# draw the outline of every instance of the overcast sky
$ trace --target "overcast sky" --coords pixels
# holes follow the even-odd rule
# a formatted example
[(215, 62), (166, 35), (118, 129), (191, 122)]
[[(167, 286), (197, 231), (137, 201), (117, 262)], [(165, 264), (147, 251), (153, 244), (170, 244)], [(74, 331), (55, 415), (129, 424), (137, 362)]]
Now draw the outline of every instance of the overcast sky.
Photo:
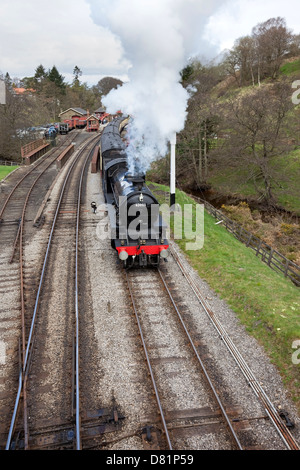
[[(105, 4), (105, 0), (52, 0), (46, 3), (39, 0), (0, 0), (0, 71), (3, 75), (7, 72), (13, 77), (33, 76), (38, 65), (42, 64), (47, 69), (55, 65), (67, 82), (71, 82), (74, 66), (77, 65), (83, 72), (81, 79), (91, 85), (95, 84), (104, 76), (114, 76), (126, 79), (129, 63), (121, 42), (109, 29), (109, 22), (102, 23), (101, 9)], [(299, 7), (299, 0), (214, 0), (214, 8), (207, 8), (208, 0), (197, 0), (198, 4), (204, 4), (198, 24), (202, 25), (204, 20), (206, 25), (202, 35), (208, 45), (199, 41), (199, 49), (192, 51), (200, 56), (216, 55), (225, 48), (232, 48), (235, 39), (250, 34), (253, 27), (269, 18), (280, 16), (286, 19), (287, 25), (294, 33), (300, 34)], [(110, 5), (122, 3), (125, 5), (125, 0), (110, 0)], [(185, 0), (189, 5), (196, 0)], [(149, 4), (149, 0), (140, 0), (141, 3), (145, 2)], [(179, 4), (179, 0), (174, 0), (174, 5)], [(127, 6), (132, 0), (126, 0)], [(191, 25), (186, 24), (186, 29)], [(162, 2), (171, 0), (159, 0)]]

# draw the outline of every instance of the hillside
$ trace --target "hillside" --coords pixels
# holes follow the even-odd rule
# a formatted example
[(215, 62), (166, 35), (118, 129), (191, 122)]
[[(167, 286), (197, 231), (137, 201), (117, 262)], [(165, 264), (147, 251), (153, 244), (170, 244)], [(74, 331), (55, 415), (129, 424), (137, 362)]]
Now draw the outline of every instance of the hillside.
[[(300, 192), (299, 188), (300, 166), (300, 106), (293, 103), (290, 107), (287, 118), (293, 123), (293, 127), (285, 126), (281, 144), (283, 148), (278, 149), (278, 153), (273, 156), (271, 163), (271, 169), (274, 175), (273, 191), (274, 201), (279, 208), (283, 208), (288, 212), (294, 212), (300, 216)], [(262, 186), (262, 181), (257, 178), (256, 182), (249, 171), (249, 167), (243, 165), (243, 161), (239, 162), (227, 160), (225, 165), (220, 164), (220, 161), (212, 160), (207, 181), (213, 192), (219, 193), (226, 196), (231, 196), (237, 199), (246, 200), (251, 203), (260, 202), (257, 188)], [(297, 87), (296, 81), (300, 79), (300, 57), (285, 60), (284, 64), (280, 69), (279, 75), (276, 81), (286, 83), (291, 92), (287, 98), (292, 104), (293, 93), (298, 103)], [(211, 91), (214, 96), (222, 90), (222, 94), (227, 96), (231, 93), (235, 93), (235, 100), (238, 100), (240, 96), (244, 96), (251, 92), (252, 87), (246, 86), (238, 89), (234, 83), (225, 79)], [(268, 79), (262, 84), (272, 86), (273, 82)], [(228, 133), (232, 130), (227, 129)]]
[[(252, 335), (263, 345), (271, 360), (279, 369), (285, 383), (289, 389), (300, 410), (299, 397), (299, 383), (298, 366), (292, 362), (293, 349), (292, 345), (294, 340), (300, 337), (299, 296), (299, 289), (289, 280), (282, 275), (275, 272), (257, 258), (252, 250), (241, 243), (220, 224), (216, 224), (216, 220), (205, 211), (204, 218), (204, 244), (202, 249), (186, 251), (186, 245), (187, 239), (175, 240), (187, 257), (190, 263), (199, 274), (220, 297), (225, 300), (235, 312), (248, 331)], [(151, 190), (161, 203), (165, 203), (165, 192), (169, 191), (169, 187), (150, 183)], [(183, 204), (197, 204), (182, 191), (176, 190), (176, 202), (183, 208)]]
[[(196, 74), (197, 81), (215, 77), (215, 83), (204, 96), (200, 91), (191, 99), (186, 127), (178, 136), (176, 169), (177, 187), (207, 200), (220, 209), (230, 218), (236, 221), (292, 261), (300, 265), (300, 227), (299, 223), (300, 209), (300, 105), (292, 102), (295, 81), (300, 79), (300, 56), (286, 59), (280, 69), (276, 80), (272, 80), (268, 77), (258, 85), (253, 86), (248, 83), (239, 87), (233, 77), (222, 78), (221, 70), (202, 70)], [(158, 183), (169, 184), (169, 157), (155, 163), (148, 175), (149, 179)], [(203, 140), (199, 146), (199, 134)], [(199, 114), (200, 107), (204, 110)]]

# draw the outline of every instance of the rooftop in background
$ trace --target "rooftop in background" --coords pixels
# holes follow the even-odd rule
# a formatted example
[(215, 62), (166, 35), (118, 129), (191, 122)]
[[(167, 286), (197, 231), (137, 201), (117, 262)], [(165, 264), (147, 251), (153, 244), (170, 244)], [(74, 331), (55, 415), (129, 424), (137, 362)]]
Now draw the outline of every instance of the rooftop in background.
[(75, 108), (70, 108), (66, 110), (61, 112), (59, 115), (60, 117), (63, 114), (67, 113), (71, 111), (73, 111), (77, 114), (79, 114), (83, 116), (87, 115), (87, 111), (79, 107), (73, 107)]
[(37, 91), (31, 88), (25, 89), (27, 88), (13, 88), (14, 93), (18, 95), (21, 95), (25, 93), (34, 93)]

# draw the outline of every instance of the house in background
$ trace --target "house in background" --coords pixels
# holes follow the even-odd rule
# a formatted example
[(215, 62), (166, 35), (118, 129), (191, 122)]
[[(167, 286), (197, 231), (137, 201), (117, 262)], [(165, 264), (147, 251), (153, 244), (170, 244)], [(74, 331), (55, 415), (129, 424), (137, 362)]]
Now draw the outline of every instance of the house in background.
[(25, 95), (34, 96), (32, 95), (37, 91), (31, 88), (23, 88), (13, 87), (13, 94), (16, 95)]
[(99, 108), (95, 110), (93, 114), (102, 121), (103, 117), (103, 116), (107, 114), (105, 108), (101, 107), (99, 107)]
[(99, 130), (101, 124), (105, 124), (113, 119), (117, 116), (121, 114), (121, 110), (117, 112), (116, 115), (112, 115), (106, 112), (105, 108), (100, 107), (91, 114), (90, 115), (89, 111), (79, 107), (73, 107), (63, 111), (59, 115), (60, 121), (63, 123), (68, 123), (69, 127), (69, 131), (75, 128), (84, 128), (86, 125), (86, 130), (90, 132)]
[(86, 120), (86, 131), (90, 132), (93, 131), (98, 131), (100, 127), (100, 118), (93, 114), (93, 115), (88, 116)]
[(63, 122), (67, 120), (76, 119), (81, 119), (87, 116), (88, 112), (88, 111), (83, 109), (79, 107), (77, 108), (70, 108), (66, 110), (61, 112), (59, 115), (61, 122)]

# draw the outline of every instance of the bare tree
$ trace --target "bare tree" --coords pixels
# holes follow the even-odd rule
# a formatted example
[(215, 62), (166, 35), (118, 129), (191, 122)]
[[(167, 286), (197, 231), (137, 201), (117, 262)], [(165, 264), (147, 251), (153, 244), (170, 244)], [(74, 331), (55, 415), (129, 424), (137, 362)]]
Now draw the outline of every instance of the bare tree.
[(200, 63), (195, 61), (191, 66), (194, 72), (186, 74), (186, 80), (183, 80), (183, 84), (187, 89), (191, 90), (191, 96), (188, 106), (188, 115), (184, 131), (180, 133), (178, 140), (179, 157), (178, 166), (189, 180), (198, 188), (205, 186), (208, 177), (209, 165), (209, 154), (216, 131), (217, 123), (217, 114), (215, 101), (211, 98), (210, 93), (212, 89), (220, 80), (220, 69), (216, 66), (204, 67)]
[(105, 78), (101, 79), (95, 87), (100, 94), (101, 95), (106, 95), (114, 88), (116, 88), (123, 85), (123, 83), (121, 80), (111, 77), (103, 77)]
[(20, 157), (20, 149), (21, 143), (15, 130), (20, 129), (22, 123), (22, 119), (26, 119), (26, 113), (25, 111), (26, 107), (25, 103), (27, 99), (26, 97), (14, 96), (8, 86), (6, 92), (6, 103), (0, 106), (0, 159), (17, 161)]
[(286, 25), (286, 21), (280, 17), (272, 18), (254, 27), (252, 31), (252, 36), (256, 42), (258, 77), (271, 76), (274, 80), (277, 76), (281, 65), (285, 56), (290, 52), (294, 39), (293, 35)]
[(246, 85), (250, 78), (253, 85), (255, 84), (254, 71), (256, 64), (256, 59), (255, 42), (253, 38), (249, 36), (245, 36), (235, 41), (233, 49), (229, 51), (224, 62), (227, 72), (234, 77), (239, 87)]
[(276, 158), (291, 149), (291, 144), (288, 139), (289, 113), (292, 108), (292, 103), (290, 97), (290, 85), (282, 82), (271, 85), (263, 85), (259, 88), (253, 89), (235, 98), (230, 99), (225, 117), (226, 121), (226, 128), (230, 130), (226, 142), (226, 153), (231, 162), (235, 162), (248, 168), (248, 179), (252, 180), (261, 200), (263, 200), (268, 204), (272, 204), (274, 200), (273, 188), (278, 184), (276, 165)]
[(239, 87), (246, 85), (251, 81), (252, 85), (261, 84), (261, 80), (267, 77), (271, 77), (273, 79), (277, 78), (281, 66), (285, 57), (293, 53), (299, 51), (299, 46), (297, 46), (297, 36), (293, 35), (287, 27), (284, 19), (280, 17), (276, 18), (271, 18), (265, 22), (259, 24), (253, 28), (252, 35), (243, 37), (236, 40), (233, 48), (227, 54), (224, 63), (227, 73), (234, 77)]

